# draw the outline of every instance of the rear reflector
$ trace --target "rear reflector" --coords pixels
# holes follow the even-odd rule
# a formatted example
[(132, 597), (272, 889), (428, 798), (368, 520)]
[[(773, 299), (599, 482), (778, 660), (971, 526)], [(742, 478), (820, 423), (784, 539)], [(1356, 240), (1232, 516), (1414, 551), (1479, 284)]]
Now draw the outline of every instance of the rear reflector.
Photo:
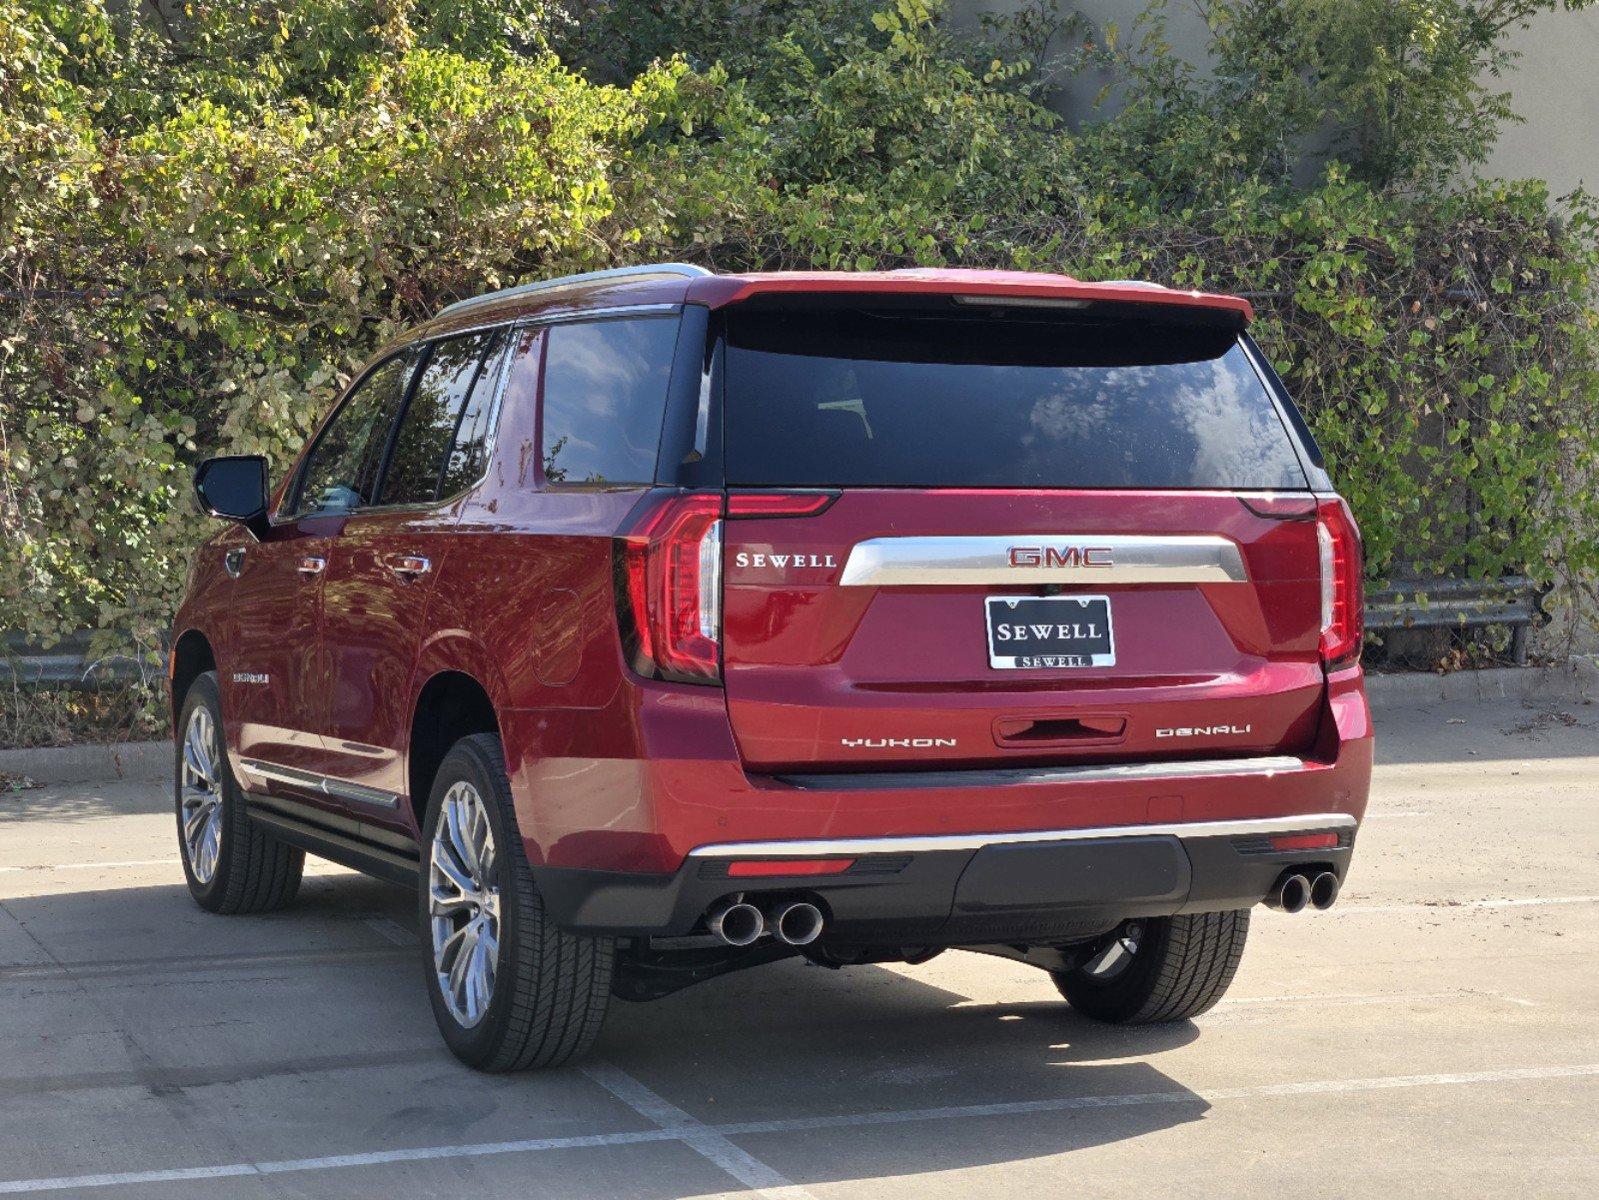
[(772, 518), (813, 516), (825, 511), (838, 497), (838, 492), (820, 491), (799, 492), (754, 492), (729, 494), (727, 502), (727, 514), (729, 518)]
[(1277, 835), (1269, 838), (1272, 850), (1285, 851), (1327, 849), (1336, 848), (1339, 842), (1339, 834), (1335, 832)]
[(842, 873), (851, 867), (855, 860), (833, 858), (829, 859), (738, 860), (730, 862), (727, 872), (729, 877), (809, 876)]

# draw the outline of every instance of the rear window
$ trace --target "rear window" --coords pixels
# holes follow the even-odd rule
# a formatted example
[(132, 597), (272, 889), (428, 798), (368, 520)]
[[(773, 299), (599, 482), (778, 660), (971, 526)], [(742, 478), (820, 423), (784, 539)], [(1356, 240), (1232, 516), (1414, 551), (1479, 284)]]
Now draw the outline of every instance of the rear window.
[(542, 421), (544, 475), (550, 484), (618, 485), (653, 482), (679, 320), (675, 316), (630, 318), (558, 325), (549, 330), (544, 372)]
[(728, 320), (725, 427), (728, 482), (748, 486), (845, 486), (1303, 489), (1309, 486), (1279, 412), (1232, 331), (1137, 320), (1043, 319), (1021, 315), (963, 318), (888, 311), (735, 312)]

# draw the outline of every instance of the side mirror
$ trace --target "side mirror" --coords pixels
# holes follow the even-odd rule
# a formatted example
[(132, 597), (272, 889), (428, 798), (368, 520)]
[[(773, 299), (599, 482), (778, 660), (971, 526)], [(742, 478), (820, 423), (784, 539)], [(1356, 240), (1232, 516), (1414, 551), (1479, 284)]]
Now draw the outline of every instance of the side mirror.
[(267, 514), (268, 494), (267, 463), (263, 455), (215, 457), (202, 462), (196, 471), (194, 479), (195, 494), (200, 507), (207, 515), (240, 522), (258, 540), (263, 539), (270, 528)]

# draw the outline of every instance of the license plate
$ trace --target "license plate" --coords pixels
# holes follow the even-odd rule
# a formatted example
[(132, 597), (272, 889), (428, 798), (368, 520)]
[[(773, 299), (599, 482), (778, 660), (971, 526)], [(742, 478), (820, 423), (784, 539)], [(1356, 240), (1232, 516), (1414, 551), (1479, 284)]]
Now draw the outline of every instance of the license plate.
[(1043, 669), (1109, 667), (1115, 663), (1109, 596), (1027, 597), (990, 597), (986, 598), (987, 628), (990, 667), (1000, 669)]

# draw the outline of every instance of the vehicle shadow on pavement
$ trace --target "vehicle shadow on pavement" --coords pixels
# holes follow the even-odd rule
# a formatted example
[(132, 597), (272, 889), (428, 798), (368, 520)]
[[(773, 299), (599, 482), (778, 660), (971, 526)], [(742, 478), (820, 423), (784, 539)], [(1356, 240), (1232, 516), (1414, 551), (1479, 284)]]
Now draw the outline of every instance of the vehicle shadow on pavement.
[[(96, 1121), (137, 1127), (157, 1113), (205, 1112), (202, 1124), (219, 1120), (209, 1095), (238, 1113), (237, 1146), (258, 1158), (362, 1153), (399, 1147), (611, 1132), (650, 1125), (577, 1067), (519, 1076), (482, 1076), (456, 1064), (439, 1043), (422, 987), (415, 948), (404, 941), (415, 920), (409, 893), (361, 876), (315, 876), (294, 908), (269, 917), (219, 917), (199, 911), (176, 884), (11, 896), (0, 911), (0, 1090), (37, 1117), (96, 1108)], [(1005, 998), (993, 1003), (971, 999), (934, 981), (985, 977), (951, 955), (918, 968), (857, 967), (838, 972), (789, 961), (712, 981), (650, 1004), (616, 1003), (592, 1061), (620, 1071), (799, 1184), (960, 1169), (1105, 1145), (1200, 1119), (1207, 1104), (1145, 1059), (1197, 1037), (1194, 1024), (1137, 1029), (1101, 1027), (1074, 1016), (1041, 973), (1034, 988), (996, 958)], [(702, 1195), (703, 1187), (663, 1176), (638, 1180), (640, 1196)], [(189, 1165), (193, 1155), (173, 1147), (152, 1165)], [(50, 1170), (99, 1169), (66, 1156)]]

